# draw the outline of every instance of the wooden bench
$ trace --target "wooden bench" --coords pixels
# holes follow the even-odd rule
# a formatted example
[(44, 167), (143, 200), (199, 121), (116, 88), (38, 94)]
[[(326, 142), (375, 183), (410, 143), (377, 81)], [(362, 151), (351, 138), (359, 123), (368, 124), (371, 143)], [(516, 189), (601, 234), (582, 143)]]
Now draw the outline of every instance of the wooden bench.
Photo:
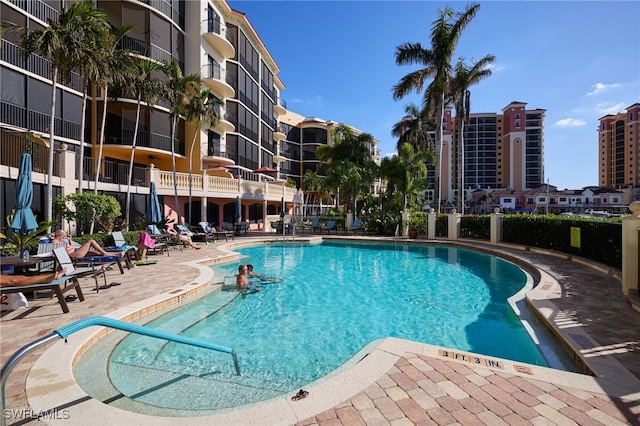
[[(60, 305), (64, 313), (69, 313), (69, 308), (63, 294), (75, 288), (79, 301), (84, 301), (85, 299), (79, 283), (76, 277), (70, 276), (64, 276), (60, 278), (52, 281), (48, 283), (19, 286), (8, 286), (0, 288), (0, 294), (3, 294), (44, 290), (52, 290), (57, 297)], [(67, 285), (68, 280), (72, 284)]]

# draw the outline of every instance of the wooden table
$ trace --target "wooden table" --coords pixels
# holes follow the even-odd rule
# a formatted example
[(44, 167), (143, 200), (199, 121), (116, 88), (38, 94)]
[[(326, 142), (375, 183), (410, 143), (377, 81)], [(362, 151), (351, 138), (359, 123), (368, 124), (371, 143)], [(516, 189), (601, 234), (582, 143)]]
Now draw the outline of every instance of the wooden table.
[(40, 256), (32, 255), (27, 259), (22, 259), (22, 256), (16, 256), (4, 257), (0, 258), (0, 264), (3, 266), (14, 266), (14, 274), (23, 274), (28, 272), (29, 268), (37, 266), (42, 263), (45, 262), (55, 261), (55, 257), (51, 255), (45, 256)]

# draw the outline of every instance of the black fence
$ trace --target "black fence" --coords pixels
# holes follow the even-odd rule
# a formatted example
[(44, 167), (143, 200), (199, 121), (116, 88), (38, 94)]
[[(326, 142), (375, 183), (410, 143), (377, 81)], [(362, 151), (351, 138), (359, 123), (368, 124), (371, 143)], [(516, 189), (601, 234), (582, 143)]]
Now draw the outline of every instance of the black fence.
[(595, 261), (618, 269), (622, 269), (622, 224), (618, 222), (610, 222), (602, 220), (575, 220), (544, 218), (523, 215), (507, 215), (503, 217), (502, 242), (534, 247), (571, 254)]
[(486, 215), (467, 215), (461, 217), (460, 224), (460, 238), (466, 238), (482, 240), (490, 240), (490, 216)]

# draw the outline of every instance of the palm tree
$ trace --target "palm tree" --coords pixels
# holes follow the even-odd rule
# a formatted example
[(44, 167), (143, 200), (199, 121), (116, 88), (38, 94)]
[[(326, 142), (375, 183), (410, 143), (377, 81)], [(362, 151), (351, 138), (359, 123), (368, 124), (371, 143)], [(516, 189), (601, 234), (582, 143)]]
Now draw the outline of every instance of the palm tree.
[(398, 155), (394, 156), (386, 161), (384, 167), (381, 167), (387, 178), (392, 190), (397, 189), (402, 195), (403, 204), (402, 208), (405, 212), (409, 208), (415, 206), (420, 197), (420, 193), (426, 186), (426, 181), (427, 171), (426, 162), (432, 162), (434, 158), (433, 154), (415, 150), (413, 146), (409, 143), (404, 143), (398, 151)]
[(47, 193), (47, 200), (45, 212), (45, 221), (51, 221), (53, 208), (53, 167), (55, 147), (55, 121), (57, 82), (60, 75), (64, 81), (69, 81), (72, 68), (79, 63), (85, 49), (101, 36), (105, 16), (103, 12), (94, 9), (93, 2), (87, 1), (71, 3), (68, 8), (62, 7), (57, 22), (49, 21), (49, 25), (42, 29), (20, 29), (23, 33), (21, 45), (25, 50), (26, 54), (36, 53), (51, 62), (51, 80), (52, 84), (51, 99), (51, 108), (49, 128), (49, 147)]
[(167, 78), (165, 82), (166, 88), (166, 96), (169, 103), (170, 119), (172, 128), (171, 133), (171, 146), (175, 209), (177, 216), (177, 223), (181, 223), (181, 217), (178, 197), (175, 144), (177, 124), (179, 116), (184, 112), (189, 93), (196, 93), (201, 83), (201, 77), (197, 74), (184, 75), (178, 63), (172, 57), (169, 62), (165, 63), (163, 70)]
[(377, 167), (371, 158), (369, 148), (372, 144), (373, 138), (370, 134), (362, 133), (357, 135), (349, 126), (342, 124), (335, 128), (332, 133), (334, 145), (321, 145), (316, 151), (317, 158), (327, 166), (327, 174), (326, 183), (336, 189), (340, 188), (344, 189), (345, 206), (350, 206), (352, 200), (355, 207), (358, 196), (364, 188), (368, 188), (373, 182)]
[(193, 151), (198, 135), (204, 127), (215, 127), (219, 121), (220, 117), (218, 110), (219, 106), (223, 105), (222, 101), (213, 95), (209, 88), (199, 91), (198, 87), (198, 93), (188, 95), (188, 101), (185, 107), (185, 117), (187, 121), (192, 123), (195, 127), (194, 134), (189, 155), (189, 212), (188, 223), (191, 224), (192, 214), (192, 179), (193, 157)]
[(451, 84), (451, 95), (456, 111), (456, 129), (458, 130), (459, 144), (459, 174), (458, 196), (460, 208), (459, 211), (464, 214), (465, 201), (464, 190), (464, 127), (466, 122), (468, 122), (470, 113), (470, 103), (471, 93), (469, 89), (471, 85), (478, 83), (481, 80), (490, 77), (493, 71), (487, 66), (495, 61), (495, 55), (487, 55), (483, 58), (473, 62), (471, 67), (467, 66), (462, 58), (459, 59), (455, 66)]
[(109, 86), (126, 86), (127, 82), (131, 81), (135, 75), (135, 63), (132, 56), (128, 51), (119, 48), (119, 44), (122, 39), (133, 27), (132, 25), (123, 25), (122, 27), (112, 30), (104, 39), (99, 52), (100, 56), (101, 71), (97, 77), (102, 87), (103, 97), (103, 108), (101, 126), (99, 137), (99, 150), (95, 176), (94, 191), (97, 195), (98, 187), (98, 183), (100, 174), (107, 116), (107, 109)]
[(307, 170), (303, 177), (302, 184), (302, 188), (305, 194), (306, 200), (305, 205), (309, 205), (313, 195), (314, 206), (318, 196), (321, 192), (323, 180), (315, 171), (311, 170)]
[(88, 93), (92, 83), (97, 80), (103, 66), (96, 52), (100, 51), (100, 45), (107, 36), (110, 30), (108, 19), (105, 13), (103, 21), (99, 22), (101, 31), (101, 36), (96, 40), (92, 40), (92, 42), (87, 44), (80, 54), (79, 63), (74, 65), (76, 69), (80, 73), (83, 79), (83, 88), (81, 120), (80, 147), (78, 190), (79, 194), (83, 192), (84, 167), (84, 155), (86, 116), (86, 111), (88, 100)]
[(432, 24), (430, 49), (423, 48), (420, 42), (414, 43), (406, 42), (397, 47), (395, 55), (397, 65), (408, 65), (417, 64), (424, 67), (405, 75), (393, 88), (393, 98), (397, 101), (413, 91), (420, 93), (423, 89), (428, 78), (433, 79), (425, 91), (423, 97), (423, 107), (431, 117), (435, 110), (436, 149), (437, 165), (435, 171), (435, 187), (438, 203), (438, 211), (440, 210), (441, 200), (440, 180), (442, 164), (442, 141), (443, 137), (442, 126), (444, 118), (445, 97), (448, 93), (452, 67), (451, 60), (456, 48), (460, 36), (465, 27), (475, 16), (481, 5), (472, 2), (462, 13), (455, 14), (452, 8), (448, 6), (439, 10), (439, 16)]
[(136, 63), (137, 69), (138, 70), (126, 88), (134, 95), (137, 100), (136, 119), (133, 136), (128, 173), (125, 214), (127, 219), (127, 226), (129, 226), (131, 198), (131, 185), (136, 146), (139, 127), (141, 108), (143, 101), (151, 113), (155, 101), (160, 98), (162, 91), (162, 87), (159, 81), (151, 79), (152, 72), (162, 70), (162, 63), (155, 61), (146, 59), (142, 59)]
[(397, 123), (392, 127), (392, 135), (398, 138), (396, 149), (398, 152), (404, 143), (410, 143), (416, 150), (426, 152), (432, 152), (434, 149), (433, 142), (429, 130), (435, 127), (433, 121), (427, 119), (426, 110), (420, 110), (415, 104), (411, 103), (405, 107), (405, 116)]

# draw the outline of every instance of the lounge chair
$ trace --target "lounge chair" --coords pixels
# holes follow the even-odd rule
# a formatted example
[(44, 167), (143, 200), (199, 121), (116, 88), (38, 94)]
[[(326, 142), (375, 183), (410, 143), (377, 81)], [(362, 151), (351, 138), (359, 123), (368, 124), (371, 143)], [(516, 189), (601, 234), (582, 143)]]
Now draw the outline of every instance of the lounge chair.
[(136, 255), (137, 247), (132, 245), (127, 245), (123, 233), (120, 231), (113, 231), (111, 235), (114, 241), (114, 246), (103, 247), (104, 250), (108, 252), (116, 251), (120, 252), (126, 250), (124, 253), (127, 267), (130, 269), (133, 267), (133, 260), (139, 260)]
[(337, 228), (336, 226), (337, 224), (335, 220), (330, 220), (326, 222), (324, 226), (320, 228), (320, 232), (327, 231), (327, 233), (330, 233), (331, 230), (335, 231), (337, 234)]
[[(53, 249), (60, 247), (64, 247), (66, 244), (62, 243), (40, 242), (38, 245), (37, 254), (36, 256), (45, 256), (49, 255), (53, 256)], [(54, 258), (53, 260), (45, 261), (39, 264), (38, 264), (37, 268), (30, 269), (30, 272), (49, 272), (54, 271), (55, 263), (56, 263)]]
[(151, 236), (147, 231), (141, 231), (138, 237), (138, 249), (136, 255), (136, 259), (141, 260), (146, 259), (148, 251), (151, 250), (155, 253), (160, 252), (161, 255), (165, 251), (169, 257), (168, 245), (153, 238)]
[(319, 218), (313, 218), (310, 223), (309, 225), (309, 229), (311, 232), (315, 232), (319, 230), (320, 230), (320, 222)]
[(105, 288), (107, 285), (106, 276), (104, 268), (95, 266), (95, 265), (83, 267), (77, 267), (77, 263), (73, 261), (66, 250), (66, 247), (58, 247), (53, 250), (53, 254), (61, 268), (66, 266), (67, 271), (65, 276), (82, 277), (89, 276), (93, 276), (96, 286), (96, 292), (100, 291), (99, 290), (98, 275), (103, 275)]
[(213, 227), (207, 222), (199, 222), (199, 225), (205, 233), (213, 235), (215, 239), (220, 240), (222, 236), (227, 242), (229, 236), (234, 240), (233, 232), (225, 230), (218, 230)]
[(154, 239), (157, 245), (159, 244), (161, 248), (159, 249), (167, 251), (166, 252), (168, 256), (169, 254), (168, 246), (179, 246), (182, 251), (184, 244), (177, 236), (177, 235), (166, 233), (161, 232), (155, 224), (147, 225), (147, 232), (150, 237)]
[[(43, 290), (51, 290), (57, 297), (59, 303), (64, 313), (69, 313), (69, 308), (65, 298), (64, 293), (75, 288), (79, 302), (85, 300), (81, 287), (74, 272), (73, 265), (65, 265), (67, 269), (66, 275), (63, 276), (48, 283), (0, 287), (0, 293), (3, 294), (18, 293), (31, 291), (35, 292)], [(62, 250), (67, 251), (63, 246)]]
[(363, 231), (363, 224), (361, 219), (356, 218), (349, 229), (349, 231), (354, 231), (352, 232), (357, 233), (359, 231)]

